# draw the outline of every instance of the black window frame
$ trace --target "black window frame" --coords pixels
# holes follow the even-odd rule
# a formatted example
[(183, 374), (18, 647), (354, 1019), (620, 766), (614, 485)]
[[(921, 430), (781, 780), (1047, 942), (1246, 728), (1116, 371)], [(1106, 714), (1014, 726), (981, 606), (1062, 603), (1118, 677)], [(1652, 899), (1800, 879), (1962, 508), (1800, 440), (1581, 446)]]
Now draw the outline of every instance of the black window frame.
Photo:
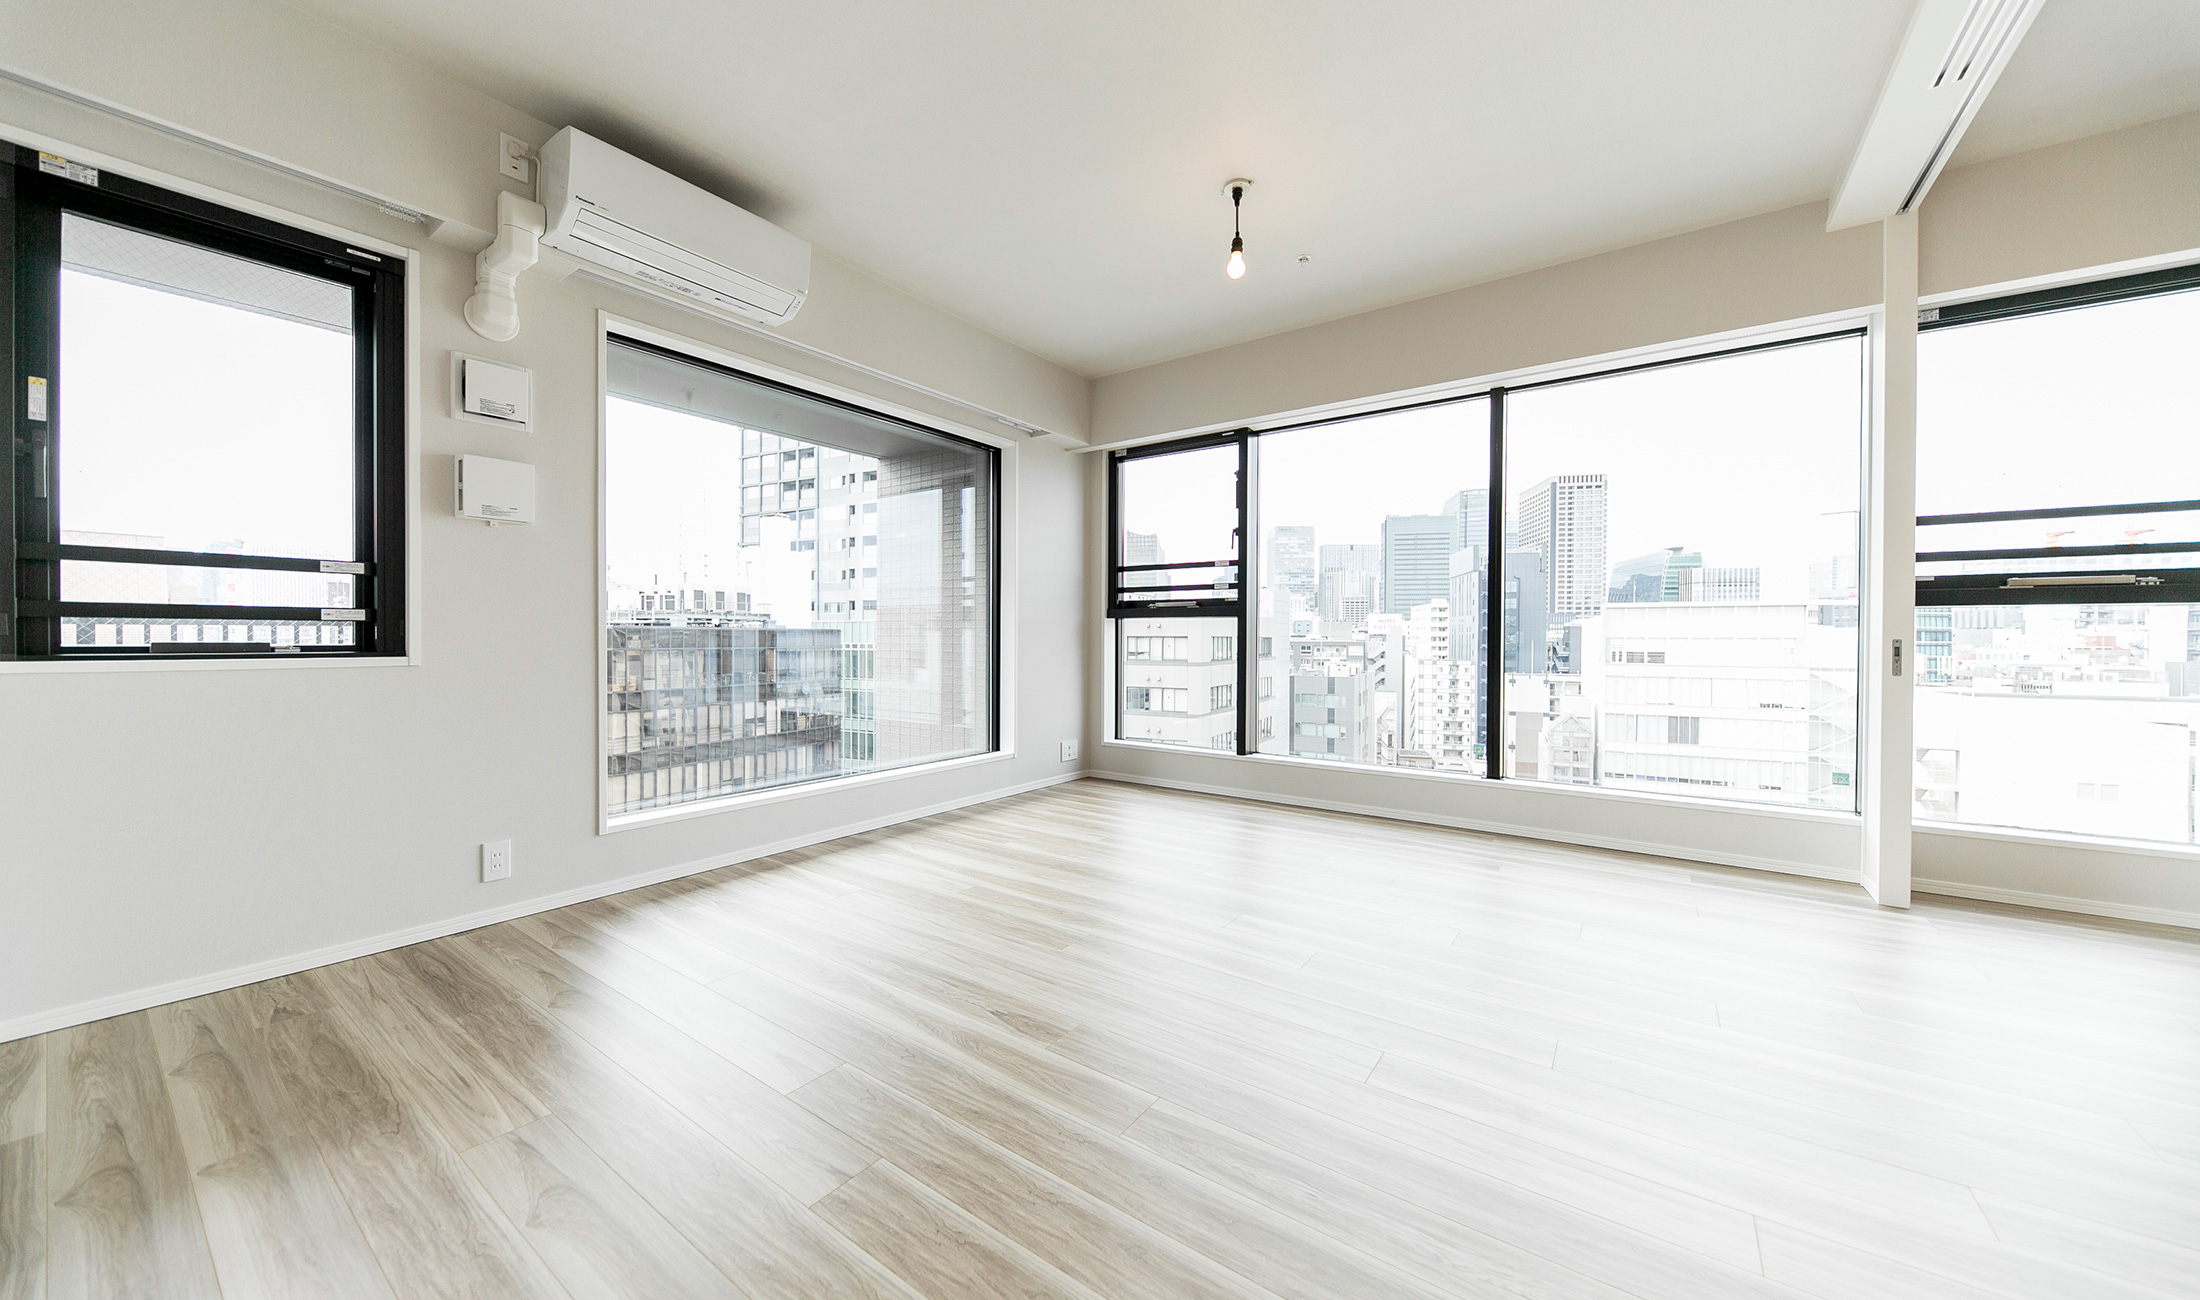
[[(1916, 576), (1915, 603), (1919, 609), (2021, 604), (2200, 604), (2200, 541), (2079, 546), (2062, 548), (2006, 547), (1915, 552), (1916, 563), (2041, 560), (2062, 558), (2180, 554), (2192, 556), (2193, 568), (2138, 568), (2126, 575), (2094, 570), (2055, 570)], [(1917, 324), (1920, 333), (2106, 305), (2200, 289), (2200, 263), (1922, 309)], [(1926, 515), (1915, 518), (1918, 529), (1956, 525), (2200, 510), (2200, 499), (2158, 501)]]
[[(407, 443), (405, 261), (106, 171), (78, 179), (40, 169), (40, 152), (0, 140), (0, 302), (9, 326), (0, 332), (0, 367), (9, 375), (13, 441), (0, 484), (0, 536), (8, 550), (0, 571), (0, 659), (22, 661), (352, 658), (403, 657), (407, 641)], [(60, 373), (60, 235), (64, 212), (346, 286), (352, 291), (354, 464), (353, 561), (63, 544), (59, 532), (61, 466), (66, 450), (67, 375)], [(76, 602), (59, 600), (63, 560), (348, 575), (357, 617), (329, 617), (315, 607)], [(353, 628), (353, 645), (281, 647), (266, 643), (160, 643), (144, 646), (61, 645), (61, 621), (67, 617), (190, 622), (343, 622)], [(30, 420), (27, 380), (47, 380), (47, 419)]]
[[(601, 333), (603, 347), (621, 346), (878, 421), (899, 426), (979, 452), (983, 456), (988, 478), (989, 505), (986, 536), (989, 560), (984, 591), (988, 609), (986, 693), (988, 704), (985, 747), (979, 754), (926, 760), (879, 772), (911, 772), (943, 762), (1003, 753), (1005, 573), (1005, 451), (1001, 446), (789, 382), (785, 382), (612, 327)], [(614, 823), (655, 813), (689, 811), (749, 795), (824, 787), (860, 774), (836, 773), (830, 776), (721, 793), (705, 799), (605, 816)], [(597, 682), (599, 721), (608, 708), (610, 692), (600, 661)], [(596, 777), (601, 795), (608, 755), (599, 744)], [(599, 614), (596, 637), (600, 656), (610, 624)], [(877, 482), (878, 470), (863, 471), (860, 483)], [(875, 612), (876, 600), (865, 600), (861, 612)], [(602, 473), (605, 448), (598, 448), (598, 471)], [(801, 509), (798, 505), (780, 513), (794, 515)], [(608, 538), (609, 519), (599, 521)]]
[[(1243, 654), (1244, 646), (1257, 644), (1257, 600), (1243, 597), (1260, 589), (1258, 486), (1260, 440), (1268, 435), (1347, 423), (1409, 411), (1487, 400), (1489, 425), (1488, 573), (1482, 615), (1487, 666), (1481, 686), (1488, 704), (1481, 720), (1485, 764), (1482, 775), (1462, 774), (1463, 779), (1516, 780), (1504, 775), (1504, 503), (1508, 495), (1507, 402), (1509, 395), (1844, 338), (1868, 338), (1867, 326), (1844, 325), (1512, 384), (1499, 384), (1337, 415), (1165, 440), (1109, 452), (1107, 495), (1109, 539), (1106, 617), (1115, 623), (1114, 664), (1122, 664), (1122, 619), (1235, 616), (1239, 624), (1236, 756), (1258, 757), (1259, 658)], [(1126, 598), (1123, 573), (1147, 569), (1215, 567), (1215, 561), (1129, 567), (1122, 564), (1121, 469), (1128, 461), (1233, 443), (1241, 447), (1237, 485), (1238, 552), (1236, 579), (1227, 598), (1146, 603)], [(1114, 740), (1122, 741), (1123, 691), (1119, 682), (1114, 692)], [(1860, 519), (1868, 503), (1858, 500)], [(1282, 730), (1289, 735), (1288, 708)]]

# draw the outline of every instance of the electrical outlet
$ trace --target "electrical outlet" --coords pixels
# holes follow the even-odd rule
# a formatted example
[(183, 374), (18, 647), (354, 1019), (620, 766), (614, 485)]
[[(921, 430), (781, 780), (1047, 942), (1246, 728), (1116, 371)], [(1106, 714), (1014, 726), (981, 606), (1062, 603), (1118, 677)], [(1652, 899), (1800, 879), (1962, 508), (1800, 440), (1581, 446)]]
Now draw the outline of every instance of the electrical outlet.
[(482, 843), (481, 849), (481, 872), (483, 883), (509, 878), (512, 868), (512, 842), (507, 840)]
[(499, 172), (505, 177), (524, 183), (531, 182), (534, 162), (534, 151), (526, 142), (508, 134), (500, 133), (499, 158)]
[(1076, 762), (1079, 756), (1079, 745), (1077, 741), (1071, 740), (1066, 740), (1060, 743), (1061, 762)]

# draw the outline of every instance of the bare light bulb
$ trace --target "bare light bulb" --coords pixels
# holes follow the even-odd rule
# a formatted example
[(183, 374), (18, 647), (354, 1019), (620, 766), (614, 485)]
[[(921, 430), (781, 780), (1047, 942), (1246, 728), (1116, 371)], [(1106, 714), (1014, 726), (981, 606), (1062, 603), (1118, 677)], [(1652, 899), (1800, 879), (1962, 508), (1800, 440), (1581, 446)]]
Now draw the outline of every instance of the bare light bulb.
[(1226, 274), (1233, 280), (1241, 279), (1245, 274), (1246, 266), (1242, 250), (1242, 237), (1234, 237), (1231, 250), (1226, 265)]

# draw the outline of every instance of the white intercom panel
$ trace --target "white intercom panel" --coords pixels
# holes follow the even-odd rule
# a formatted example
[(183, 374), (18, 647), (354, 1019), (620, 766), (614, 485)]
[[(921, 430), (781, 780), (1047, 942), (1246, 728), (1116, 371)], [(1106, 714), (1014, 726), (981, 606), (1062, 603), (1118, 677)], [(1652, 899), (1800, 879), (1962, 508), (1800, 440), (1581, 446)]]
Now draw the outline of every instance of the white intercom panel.
[(456, 459), (456, 512), (460, 517), (490, 523), (531, 523), (535, 521), (535, 467), (529, 464), (499, 460), (477, 455), (459, 455)]
[(532, 377), (529, 369), (454, 352), (452, 385), (455, 413), (459, 418), (524, 431), (531, 430)]

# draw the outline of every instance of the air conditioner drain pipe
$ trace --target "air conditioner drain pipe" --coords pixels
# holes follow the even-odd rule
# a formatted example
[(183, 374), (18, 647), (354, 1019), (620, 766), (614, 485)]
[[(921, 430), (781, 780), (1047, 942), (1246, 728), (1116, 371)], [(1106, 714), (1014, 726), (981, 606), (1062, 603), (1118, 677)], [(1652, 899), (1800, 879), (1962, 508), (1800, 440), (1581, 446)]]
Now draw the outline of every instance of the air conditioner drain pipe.
[(547, 224), (544, 206), (509, 191), (498, 192), (498, 229), (494, 241), (476, 256), (476, 290), (463, 307), (465, 320), (475, 332), (493, 341), (508, 341), (517, 336), (520, 326), (516, 289), (517, 276), (536, 264), (539, 257), (539, 242)]

